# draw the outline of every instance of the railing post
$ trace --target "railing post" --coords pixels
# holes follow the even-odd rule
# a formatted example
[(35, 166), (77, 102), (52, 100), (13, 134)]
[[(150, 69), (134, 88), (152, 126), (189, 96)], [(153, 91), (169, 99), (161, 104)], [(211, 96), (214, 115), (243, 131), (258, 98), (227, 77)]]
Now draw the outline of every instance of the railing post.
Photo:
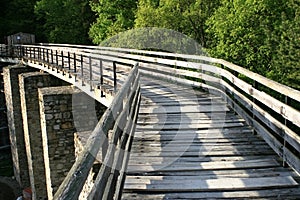
[(45, 62), (46, 61), (45, 56), (45, 50), (46, 49), (42, 48), (42, 61)]
[(51, 64), (53, 64), (53, 50), (51, 48)]
[(41, 49), (40, 47), (37, 47), (37, 51), (38, 55), (37, 56), (37, 60), (40, 61), (42, 56)]
[(49, 64), (49, 50), (48, 52), (49, 49), (46, 50), (47, 58), (47, 64)]
[(90, 55), (89, 58), (89, 73), (90, 87), (90, 91), (92, 91), (92, 60)]
[(61, 61), (62, 65), (61, 65), (63, 69), (64, 67), (64, 58), (63, 51), (61, 51), (61, 57), (62, 63)]
[(41, 48), (40, 49), (40, 61), (43, 62), (44, 60), (44, 51), (43, 50), (45, 49)]
[(80, 58), (81, 68), (81, 76), (82, 82), (82, 86), (84, 86), (84, 80), (82, 79), (84, 79), (83, 75), (84, 77), (83, 64), (83, 56), (81, 53), (81, 60)]
[(34, 54), (36, 54), (35, 49), (35, 47), (33, 47), (33, 59), (35, 60), (36, 59), (36, 55)]
[(76, 55), (74, 51), (73, 55), (74, 61), (74, 73), (76, 73)]
[(27, 57), (27, 47), (23, 47), (22, 51), (23, 49), (23, 55), (26, 59)]
[(58, 50), (56, 50), (56, 65), (58, 68)]
[(21, 54), (22, 60), (25, 55), (25, 49), (24, 51), (25, 47), (23, 46), (21, 46)]
[[(256, 119), (256, 117), (254, 111), (254, 104), (256, 104), (256, 100), (254, 96), (252, 98), (253, 107), (252, 105), (252, 118), (254, 122)], [(258, 89), (258, 83), (255, 79), (253, 83), (253, 88), (256, 89)], [(254, 129), (254, 135), (257, 135), (257, 133)], [(253, 96), (253, 92), (252, 90), (252, 94)]]
[(113, 74), (114, 88), (114, 92), (116, 92), (117, 88), (117, 80), (116, 67), (116, 63), (117, 62), (113, 61)]
[[(286, 146), (286, 142), (285, 135), (283, 135), (283, 141), (284, 139), (283, 143), (282, 154), (283, 160), (283, 164), (282, 162), (283, 167), (287, 167), (286, 160), (285, 152), (284, 150)], [(286, 105), (290, 105), (291, 104), (291, 100), (286, 94), (285, 97), (285, 103)], [(284, 123), (287, 128), (289, 124), (289, 122), (285, 117), (284, 119)], [(282, 132), (285, 134), (285, 131)]]
[(68, 52), (68, 69), (70, 70), (71, 69), (70, 58), (70, 52)]
[[(102, 88), (103, 82), (103, 62), (100, 58), (100, 64), (99, 62), (100, 66), (99, 70), (100, 68), (100, 84)], [(104, 97), (105, 96), (102, 89), (101, 90), (101, 97)]]

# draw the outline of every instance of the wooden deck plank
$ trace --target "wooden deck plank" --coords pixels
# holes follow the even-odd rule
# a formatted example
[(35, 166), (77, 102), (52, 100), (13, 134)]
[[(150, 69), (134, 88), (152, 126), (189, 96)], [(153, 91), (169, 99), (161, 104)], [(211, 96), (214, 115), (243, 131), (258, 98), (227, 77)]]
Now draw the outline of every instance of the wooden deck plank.
[(170, 192), (173, 191), (177, 192), (184, 191), (215, 191), (234, 190), (232, 191), (239, 190), (247, 190), (267, 188), (282, 187), (289, 187), (298, 185), (296, 181), (290, 176), (289, 176), (279, 178), (275, 177), (268, 177), (246, 178), (224, 178), (201, 180), (191, 180), (189, 179), (181, 180), (180, 183), (172, 181), (158, 180), (159, 181), (151, 180), (145, 180), (142, 184), (141, 182), (135, 183), (125, 183), (124, 189), (134, 191), (142, 190), (146, 190), (147, 192), (152, 191), (166, 191)]
[(171, 163), (171, 164), (167, 162), (160, 165), (158, 164), (129, 164), (129, 167), (128, 172), (145, 172), (158, 170), (161, 171), (181, 171), (202, 170), (207, 170), (228, 169), (246, 169), (253, 168), (270, 167), (274, 167), (279, 166), (279, 163), (274, 160), (268, 159), (261, 159), (261, 160), (239, 161), (214, 161), (208, 162), (180, 163)]
[(295, 200), (296, 199), (300, 199), (300, 190), (298, 186), (294, 188), (280, 188), (274, 189), (270, 188), (266, 189), (251, 190), (245, 191), (228, 191), (206, 192), (185, 192), (177, 193), (179, 192), (168, 193), (170, 192), (152, 194), (146, 193), (138, 193), (134, 192), (130, 193), (124, 193), (122, 197), (123, 200), (139, 200), (137, 199), (149, 200), (177, 199), (254, 199), (252, 198), (259, 199), (282, 199), (287, 200), (291, 199)]
[(300, 197), (300, 187), (297, 182), (299, 175), (290, 169), (281, 167), (281, 161), (274, 152), (260, 136), (253, 134), (253, 129), (244, 123), (245, 121), (228, 108), (219, 97), (199, 91), (186, 91), (176, 85), (159, 81), (142, 86), (142, 100), (135, 135), (133, 142), (122, 199), (190, 199), (213, 198), (247, 198), (252, 197), (257, 198), (264, 197), (268, 198), (283, 195), (288, 198), (292, 197), (288, 191), (293, 192)]

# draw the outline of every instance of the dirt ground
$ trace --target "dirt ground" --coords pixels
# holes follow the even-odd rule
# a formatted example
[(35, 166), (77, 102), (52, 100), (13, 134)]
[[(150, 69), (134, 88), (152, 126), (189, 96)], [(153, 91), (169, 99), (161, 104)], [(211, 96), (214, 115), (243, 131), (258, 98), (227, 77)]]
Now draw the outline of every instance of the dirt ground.
[(21, 191), (17, 182), (13, 179), (9, 177), (0, 177), (0, 200), (16, 200), (16, 199), (19, 195), (20, 197)]

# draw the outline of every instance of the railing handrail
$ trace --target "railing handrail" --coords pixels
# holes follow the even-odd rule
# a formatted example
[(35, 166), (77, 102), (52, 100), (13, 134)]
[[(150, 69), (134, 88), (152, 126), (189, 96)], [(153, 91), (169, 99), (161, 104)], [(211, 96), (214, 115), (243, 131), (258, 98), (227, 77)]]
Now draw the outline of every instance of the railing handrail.
[[(268, 107), (282, 116), (288, 121), (293, 122), (296, 126), (300, 127), (300, 112), (287, 103), (289, 102), (284, 103), (257, 88), (256, 84), (250, 84), (239, 78), (237, 74), (244, 75), (255, 82), (265, 86), (285, 96), (298, 102), (300, 101), (300, 91), (294, 89), (271, 80), (241, 67), (228, 62), (221, 59), (217, 59), (203, 56), (179, 54), (160, 52), (105, 47), (89, 46), (67, 45), (62, 45), (61, 48), (73, 48), (78, 51), (82, 51), (97, 55), (108, 55), (112, 57), (121, 58), (140, 62), (141, 72), (146, 74), (177, 81), (186, 84), (190, 84), (218, 91), (227, 99), (229, 104), (235, 108), (238, 112), (249, 124), (253, 126), (256, 131), (261, 132), (262, 136), (277, 153), (289, 164), (299, 172), (300, 168), (299, 159), (293, 151), (300, 152), (300, 136), (290, 129), (286, 121), (284, 124), (268, 113), (258, 105), (256, 101), (260, 101)], [(201, 77), (202, 80), (214, 83), (214, 85), (197, 82), (178, 77), (174, 77), (174, 74), (196, 78)], [(238, 91), (238, 89), (251, 97), (254, 99), (249, 99)], [(264, 126), (269, 127), (276, 135), (272, 135)], [(275, 138), (279, 136), (283, 138), (284, 142), (282, 143)], [(293, 150), (286, 149), (286, 143), (292, 146)], [(252, 111), (252, 117), (244, 111), (244, 110)], [(163, 75), (152, 70), (157, 70), (164, 71)], [(244, 109), (236, 102), (237, 98), (244, 107)], [(222, 67), (217, 67), (212, 64), (222, 65)], [(226, 91), (228, 91), (233, 97), (229, 96)], [(188, 67), (191, 71), (184, 70)], [(235, 90), (234, 85), (239, 87)], [(202, 72), (194, 71), (198, 69)], [(226, 79), (230, 84), (223, 80)], [(176, 66), (174, 69), (170, 66)], [(54, 45), (58, 47), (61, 45)], [(191, 60), (190, 62), (184, 60)], [(180, 60), (175, 60), (177, 58)]]
[(300, 101), (300, 91), (296, 90), (292, 88), (277, 82), (260, 75), (244, 68), (234, 64), (226, 61), (222, 59), (218, 59), (210, 57), (204, 56), (195, 55), (179, 54), (152, 51), (121, 48), (106, 47), (86, 45), (75, 45), (65, 44), (41, 43), (38, 45), (23, 45), (21, 46), (51, 47), (61, 47), (65, 48), (84, 49), (102, 50), (114, 52), (131, 53), (140, 54), (144, 54), (154, 56), (159, 56), (174, 57), (178, 58), (195, 60), (200, 61), (204, 61), (223, 65), (228, 68), (239, 73), (244, 75), (272, 89), (276, 89), (276, 91), (297, 101)]
[[(62, 47), (65, 48), (70, 47), (76, 49), (85, 49), (98, 50), (102, 50), (110, 52), (115, 52), (135, 54), (154, 56), (158, 56), (173, 57), (184, 59), (190, 59), (192, 63), (193, 60), (198, 61), (203, 61), (222, 65), (236, 72), (244, 75), (275, 91), (289, 97), (290, 98), (300, 102), (300, 91), (272, 80), (239, 66), (224, 60), (210, 57), (206, 56), (194, 55), (180, 54), (176, 53), (158, 52), (154, 51), (140, 50), (124, 48), (120, 48), (106, 47), (86, 45), (75, 45), (63, 44), (41, 43), (40, 45), (47, 47), (48, 46)], [(159, 59), (155, 58), (159, 64)], [(121, 56), (121, 54), (118, 55)]]
[[(130, 73), (125, 83), (116, 95), (110, 107), (106, 110), (86, 143), (84, 151), (80, 155), (80, 156), (74, 164), (63, 182), (56, 193), (53, 199), (76, 199), (79, 195), (92, 166), (95, 159), (102, 145), (109, 140), (108, 136), (108, 132), (115, 126), (116, 119), (121, 115), (123, 109), (123, 101), (135, 92), (138, 97), (140, 95), (139, 90), (139, 83), (138, 66), (137, 63)], [(102, 164), (102, 166), (111, 164), (107, 162), (108, 157), (104, 158), (106, 163)], [(136, 106), (139, 106), (139, 99), (136, 97), (135, 102)], [(131, 88), (133, 86), (136, 88)], [(114, 135), (114, 133), (111, 134)]]
[[(300, 126), (300, 112), (289, 103), (289, 99), (293, 99), (296, 103), (300, 103), (300, 91), (294, 89), (271, 80), (241, 67), (228, 62), (221, 59), (217, 59), (204, 56), (179, 54), (138, 50), (91, 46), (76, 45), (46, 44), (42, 44), (47, 48), (53, 48), (78, 52), (98, 57), (107, 57), (111, 59), (121, 60), (123, 63), (128, 64), (132, 62), (139, 62), (139, 71), (144, 74), (151, 75), (165, 79), (179, 82), (185, 84), (206, 88), (221, 95), (234, 110), (244, 118), (247, 123), (253, 127), (255, 131), (259, 132), (261, 135), (277, 154), (283, 158), (284, 163), (288, 163), (293, 168), (300, 173), (300, 137), (296, 132), (294, 126), (289, 126), (291, 121), (299, 131)], [(257, 86), (257, 83), (275, 91), (280, 94), (285, 96), (285, 102), (282, 102), (271, 95), (265, 92)], [(283, 122), (271, 113), (271, 111), (279, 114), (285, 120)], [(242, 75), (252, 80), (251, 84), (238, 76)], [(192, 80), (186, 78), (186, 77), (194, 78)], [(263, 107), (268, 107), (269, 111)], [(31, 45), (23, 45), (27, 47)], [(214, 65), (221, 65), (220, 67)], [(193, 81), (197, 79), (200, 81)]]
[[(97, 178), (91, 193), (89, 195), (90, 198), (101, 198), (101, 196), (105, 196), (112, 200), (115, 197), (119, 198), (122, 192), (122, 185), (124, 180), (124, 176), (129, 158), (128, 153), (133, 136), (140, 102), (140, 90), (138, 64), (137, 62), (132, 61), (124, 64), (134, 64), (128, 76), (121, 86), (119, 90), (115, 90), (116, 93), (110, 105), (101, 118), (88, 140), (83, 151), (75, 162), (65, 179), (56, 192), (53, 199), (77, 199), (93, 166), (96, 157), (99, 152), (102, 145), (104, 145), (102, 152), (104, 160), (100, 163), (102, 164)], [(49, 68), (46, 66), (57, 68), (57, 73), (60, 74), (71, 69), (70, 55), (70, 51), (61, 51), (49, 54), (48, 49), (42, 46), (32, 45), (16, 45), (9, 49), (8, 56), (16, 56), (17, 59), (27, 60), (25, 63), (36, 65), (43, 65), (42, 69)], [(76, 65), (77, 61), (81, 62), (81, 66), (78, 66), (82, 76), (82, 85), (86, 84), (92, 84), (91, 59), (94, 58), (101, 61), (111, 61), (113, 70), (114, 81), (114, 88), (116, 85), (116, 61), (110, 57), (97, 56), (93, 57), (82, 51), (78, 52), (79, 58), (74, 55), (73, 68), (76, 72)], [(83, 73), (83, 56), (89, 59), (87, 66), (90, 74), (89, 81), (84, 80)], [(112, 187), (108, 187), (100, 184), (109, 179)], [(55, 63), (49, 61), (49, 56), (56, 56)], [(116, 170), (111, 170), (107, 173), (101, 175), (101, 170), (106, 172), (114, 166)], [(69, 63), (65, 66), (64, 58)], [(125, 154), (120, 153), (119, 150), (124, 150)], [(113, 149), (117, 146), (118, 150)], [(123, 61), (118, 60), (120, 64)], [(112, 173), (113, 177), (109, 177)], [(1, 44), (1, 51), (3, 47)], [(107, 154), (106, 147), (108, 148)]]

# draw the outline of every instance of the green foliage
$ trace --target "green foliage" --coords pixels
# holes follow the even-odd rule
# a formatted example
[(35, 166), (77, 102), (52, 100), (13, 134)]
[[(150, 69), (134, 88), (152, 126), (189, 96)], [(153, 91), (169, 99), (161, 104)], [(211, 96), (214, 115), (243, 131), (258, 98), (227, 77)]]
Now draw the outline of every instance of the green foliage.
[(137, 1), (133, 0), (114, 0), (110, 1), (104, 0), (95, 1), (91, 2), (91, 7), (94, 12), (98, 15), (96, 22), (93, 23), (90, 29), (89, 34), (92, 39), (94, 43), (98, 44), (102, 42), (102, 41), (123, 31), (129, 30), (129, 29), (133, 28), (134, 24), (135, 13), (137, 5)]
[(41, 0), (36, 3), (35, 9), (35, 13), (39, 20), (45, 21), (42, 29), (44, 34), (47, 38), (49, 42), (58, 43), (90, 44), (88, 37), (88, 31), (90, 24), (94, 19), (93, 14), (89, 6), (89, 3), (85, 0), (57, 0), (55, 1)]
[(6, 36), (19, 32), (34, 33), (36, 32), (37, 26), (36, 20), (34, 14), (34, 7), (36, 0), (1, 0), (1, 4), (0, 11), (1, 12), (0, 19), (0, 34), (1, 40), (0, 39), (1, 44), (3, 41), (2, 39)]
[[(150, 46), (159, 49), (182, 49), (187, 53), (195, 52), (197, 48), (192, 49), (190, 41), (185, 39), (181, 42), (174, 40), (174, 36), (175, 31), (182, 33), (194, 39), (212, 55), (232, 62), (292, 87), (300, 89), (300, 39), (300, 0), (177, 0), (93, 0), (89, 1), (85, 0), (2, 0), (1, 4), (0, 29), (0, 38), (19, 32), (35, 33), (38, 41), (43, 42), (85, 44), (91, 44), (90, 38), (96, 44), (105, 44), (113, 46), (125, 46), (135, 48), (146, 48)], [(143, 28), (146, 27), (154, 27), (170, 29), (174, 32), (161, 32), (156, 29), (142, 29), (132, 32), (127, 30), (134, 28)], [(122, 31), (129, 31), (121, 35), (115, 36)], [(182, 46), (188, 46), (185, 50)]]
[(219, 57), (245, 67), (255, 72), (259, 73), (272, 79), (296, 88), (299, 87), (300, 78), (299, 75), (299, 33), (299, 0), (288, 0), (290, 1), (280, 0), (275, 1), (267, 0), (239, 0), (227, 1), (223, 0), (221, 5), (214, 14), (206, 23), (209, 27), (207, 31), (215, 37), (211, 38), (213, 42), (209, 53), (215, 57)]
[(119, 47), (136, 49), (151, 50), (169, 52), (177, 53), (194, 54), (203, 55), (202, 48), (196, 41), (185, 35), (175, 31), (168, 29), (152, 27), (148, 27), (144, 28), (137, 28), (127, 31), (121, 33), (109, 38), (100, 43), (101, 46)]
[(140, 0), (136, 16), (135, 25), (137, 27), (159, 27), (174, 30), (187, 35), (191, 37), (200, 43), (203, 47), (207, 47), (207, 44), (210, 42), (207, 34), (205, 31), (207, 27), (205, 23), (208, 18), (212, 15), (214, 11), (219, 5), (219, 0)]
[(272, 79), (300, 90), (300, 29), (300, 0), (288, 0), (287, 3), (287, 8), (286, 12), (282, 13), (282, 24), (280, 27), (281, 35), (277, 52), (272, 62), (272, 66), (274, 66), (271, 71), (267, 75)]
[(222, 5), (207, 22), (209, 26), (208, 31), (210, 34), (215, 36), (213, 46), (211, 53), (215, 56), (220, 57), (246, 67), (254, 71), (264, 75), (271, 67), (271, 61), (278, 42), (278, 28), (281, 22), (280, 16), (282, 11), (284, 10), (284, 0), (273, 1), (267, 0), (259, 0), (261, 1), (253, 0), (234, 0), (229, 2), (224, 0), (222, 1)]

